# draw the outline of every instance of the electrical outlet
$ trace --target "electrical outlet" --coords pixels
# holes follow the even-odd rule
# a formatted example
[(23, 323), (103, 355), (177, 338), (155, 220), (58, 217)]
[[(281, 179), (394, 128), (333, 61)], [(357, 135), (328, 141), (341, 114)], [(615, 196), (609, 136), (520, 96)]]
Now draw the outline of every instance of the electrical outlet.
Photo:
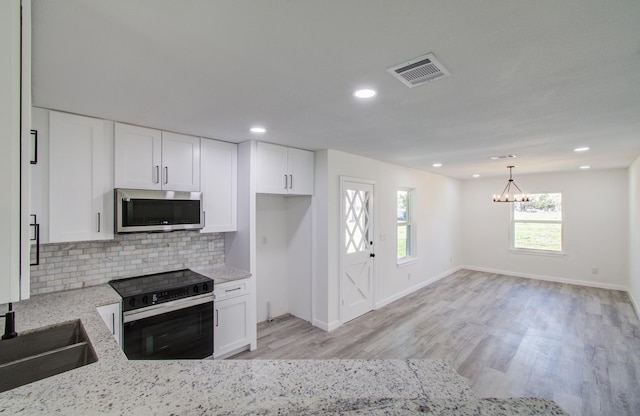
[(598, 267), (592, 267), (591, 272), (592, 270), (592, 274), (596, 275), (600, 272), (599, 271)]

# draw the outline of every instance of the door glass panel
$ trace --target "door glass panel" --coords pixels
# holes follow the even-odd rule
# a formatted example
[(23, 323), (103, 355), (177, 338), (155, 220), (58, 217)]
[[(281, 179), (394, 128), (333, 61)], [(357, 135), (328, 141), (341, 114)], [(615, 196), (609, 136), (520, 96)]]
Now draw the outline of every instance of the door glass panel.
[(359, 190), (347, 189), (344, 196), (345, 215), (346, 223), (345, 246), (347, 254), (362, 252), (369, 249), (368, 241), (369, 239), (369, 192)]

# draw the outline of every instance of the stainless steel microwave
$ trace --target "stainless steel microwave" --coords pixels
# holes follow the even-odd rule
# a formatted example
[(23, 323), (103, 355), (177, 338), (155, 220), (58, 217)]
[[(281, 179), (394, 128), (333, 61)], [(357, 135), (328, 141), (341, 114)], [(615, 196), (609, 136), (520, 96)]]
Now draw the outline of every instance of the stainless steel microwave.
[(119, 188), (115, 190), (115, 229), (117, 233), (144, 232), (164, 232), (180, 230), (197, 230), (204, 227), (204, 219), (202, 197), (202, 192), (186, 192), (151, 190), (125, 189)]

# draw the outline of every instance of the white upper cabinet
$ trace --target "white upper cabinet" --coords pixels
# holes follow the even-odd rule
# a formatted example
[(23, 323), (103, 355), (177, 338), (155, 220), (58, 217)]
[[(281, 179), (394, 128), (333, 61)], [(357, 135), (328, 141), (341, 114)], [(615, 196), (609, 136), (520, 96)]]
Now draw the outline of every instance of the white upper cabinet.
[(162, 189), (166, 190), (181, 191), (190, 191), (195, 192), (200, 191), (200, 138), (173, 133), (162, 132), (162, 161), (163, 167), (161, 175), (162, 183)]
[(116, 123), (115, 128), (115, 188), (145, 189), (161, 189), (161, 179), (162, 137), (160, 131), (152, 129)]
[(31, 1), (5, 0), (0, 3), (0, 82), (0, 180), (3, 190), (3, 197), (0, 206), (0, 304), (29, 298), (29, 159), (30, 148), (29, 143), (31, 92), (30, 88), (31, 24)]
[(288, 177), (287, 148), (282, 146), (274, 145), (258, 141), (257, 145), (256, 192), (261, 193), (280, 194), (284, 194), (288, 193)]
[(237, 145), (203, 138), (201, 142), (201, 190), (203, 194), (203, 204), (205, 216), (205, 227), (200, 231), (204, 233), (237, 231)]
[(314, 165), (314, 152), (260, 142), (257, 142), (256, 193), (280, 194), (313, 195)]
[(299, 195), (313, 195), (314, 179), (314, 152), (292, 148), (288, 148), (288, 169), (290, 177), (289, 180), (289, 193)]
[[(34, 107), (32, 110), (32, 128), (34, 132), (34, 145), (32, 151), (32, 161), (36, 163), (30, 164), (31, 176), (31, 189), (30, 212), (32, 224), (38, 224), (38, 230), (39, 236), (36, 237), (36, 229), (32, 227), (30, 239), (32, 244), (35, 244), (37, 239), (42, 244), (49, 243), (49, 228), (48, 224), (49, 212), (49, 111), (44, 109)], [(37, 136), (37, 146), (35, 139)]]
[(165, 132), (148, 128), (116, 123), (115, 130), (115, 187), (120, 188), (169, 190), (194, 192), (200, 190), (200, 139), (197, 137)]
[(49, 119), (49, 242), (62, 242), (113, 239), (113, 187), (111, 166), (113, 162), (113, 122), (81, 116), (50, 111)]

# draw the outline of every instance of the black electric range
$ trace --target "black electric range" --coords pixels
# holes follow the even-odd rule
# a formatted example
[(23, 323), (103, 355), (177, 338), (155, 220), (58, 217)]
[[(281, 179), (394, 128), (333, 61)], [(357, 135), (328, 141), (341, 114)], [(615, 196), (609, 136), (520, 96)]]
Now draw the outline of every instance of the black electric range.
[(213, 355), (214, 327), (213, 323), (214, 307), (213, 280), (198, 273), (186, 269), (110, 281), (109, 283), (122, 298), (122, 349), (129, 359), (136, 360), (189, 359), (200, 359), (209, 357)]

